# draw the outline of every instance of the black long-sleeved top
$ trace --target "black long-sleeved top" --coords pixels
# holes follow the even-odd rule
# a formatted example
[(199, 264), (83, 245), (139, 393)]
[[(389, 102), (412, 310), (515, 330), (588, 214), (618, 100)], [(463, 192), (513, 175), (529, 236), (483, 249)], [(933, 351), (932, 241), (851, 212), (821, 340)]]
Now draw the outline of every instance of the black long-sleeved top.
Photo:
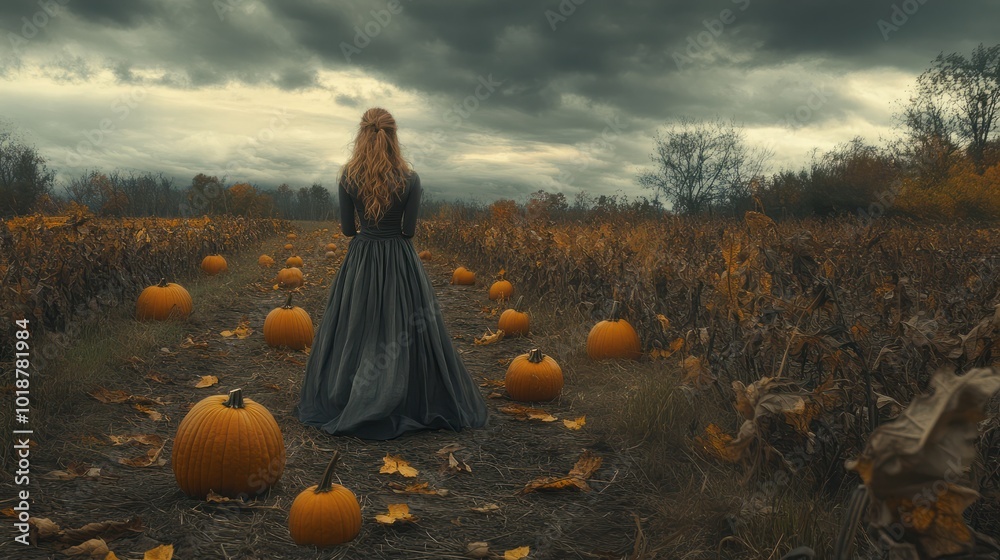
[(412, 238), (415, 233), (417, 217), (422, 191), (419, 175), (413, 170), (400, 197), (393, 197), (391, 203), (378, 223), (365, 218), (363, 202), (353, 190), (348, 190), (345, 186), (345, 179), (342, 177), (338, 185), (338, 195), (341, 212), (341, 229), (345, 236), (352, 237), (358, 234), (355, 224), (355, 213), (357, 213), (361, 226), (361, 233), (367, 236), (385, 238), (401, 236), (405, 238)]

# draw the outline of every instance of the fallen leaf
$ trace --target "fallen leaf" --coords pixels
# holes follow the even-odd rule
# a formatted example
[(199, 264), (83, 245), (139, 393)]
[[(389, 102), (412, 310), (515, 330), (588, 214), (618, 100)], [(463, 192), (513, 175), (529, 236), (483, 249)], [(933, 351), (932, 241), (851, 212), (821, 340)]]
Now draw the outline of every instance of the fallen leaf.
[(66, 543), (77, 543), (96, 538), (100, 538), (107, 542), (111, 541), (129, 532), (140, 532), (144, 530), (141, 517), (134, 517), (123, 521), (109, 521), (88, 523), (78, 528), (60, 531), (58, 536), (60, 541)]
[(662, 329), (665, 334), (670, 328), (670, 322), (668, 318), (661, 314), (658, 314), (657, 317), (661, 325)]
[(586, 417), (585, 415), (573, 420), (563, 420), (564, 426), (572, 430), (580, 430), (586, 423)]
[(381, 524), (392, 525), (397, 522), (410, 523), (414, 522), (418, 519), (411, 515), (407, 504), (388, 504), (388, 513), (376, 515), (375, 520)]
[(486, 345), (495, 343), (499, 342), (503, 339), (504, 335), (504, 331), (502, 329), (498, 329), (495, 333), (488, 329), (486, 333), (481, 337), (474, 339), (474, 345)]
[(179, 345), (180, 348), (203, 347), (207, 347), (209, 343), (202, 341), (197, 341), (197, 342), (193, 340), (192, 336), (188, 335), (185, 341)]
[(499, 505), (491, 503), (488, 503), (483, 506), (470, 508), (471, 511), (479, 513), (490, 513), (495, 511), (499, 511), (501, 509)]
[(505, 551), (504, 556), (504, 560), (522, 560), (528, 557), (530, 553), (530, 547), (527, 546), (523, 546), (518, 548), (510, 550)]
[(67, 548), (62, 551), (63, 554), (69, 556), (86, 556), (94, 558), (106, 557), (109, 552), (106, 542), (102, 539), (97, 538), (88, 540), (78, 545)]
[(111, 551), (110, 550), (106, 556), (105, 556), (104, 560), (119, 560), (115, 553)]
[(110, 435), (109, 438), (115, 446), (135, 443), (145, 445), (152, 445), (161, 446), (163, 443), (163, 438), (156, 434), (134, 434), (132, 435)]
[(145, 552), (143, 560), (172, 560), (173, 556), (173, 545), (161, 545)]
[(487, 398), (492, 399), (499, 399), (504, 398), (504, 394), (497, 392), (493, 392), (488, 395), (487, 394)]
[(517, 404), (511, 404), (497, 409), (500, 411), (514, 416), (519, 420), (536, 420), (546, 422), (552, 422), (558, 419), (541, 409), (533, 408)]
[(472, 471), (471, 466), (464, 462), (460, 461), (455, 458), (453, 453), (449, 453), (448, 462), (448, 469), (457, 472), (466, 472), (471, 473)]
[(250, 323), (248, 318), (244, 316), (236, 328), (232, 330), (226, 330), (219, 333), (226, 338), (231, 338), (244, 339), (249, 337), (253, 333), (253, 329), (250, 328)]
[(222, 503), (232, 501), (230, 498), (220, 495), (211, 490), (210, 490), (206, 496), (206, 502), (211, 503)]
[(492, 555), (489, 550), (489, 544), (486, 542), (475, 542), (467, 544), (466, 556), (476, 559), (488, 558)]
[(18, 517), (18, 513), (14, 511), (13, 507), (9, 507), (1, 510), (0, 511), (0, 515), (4, 515), (2, 516), (7, 517), (13, 518)]
[(466, 447), (458, 443), (451, 443), (440, 449), (435, 454), (441, 455), (445, 455), (461, 450)]
[(384, 463), (379, 472), (382, 474), (393, 474), (398, 473), (403, 476), (409, 478), (416, 477), (419, 471), (411, 466), (404, 460), (401, 457), (388, 454), (383, 459)]
[(485, 387), (505, 387), (505, 380), (499, 380), (487, 378), (483, 378), (484, 382), (479, 385)]
[(713, 423), (706, 427), (704, 435), (695, 436), (694, 440), (700, 447), (704, 451), (715, 458), (730, 462), (738, 462), (742, 457), (742, 449), (736, 449), (730, 446), (734, 438), (723, 431), (720, 427)]
[(143, 455), (129, 459), (121, 458), (117, 461), (121, 464), (134, 467), (141, 468), (152, 466), (161, 466), (166, 464), (166, 460), (160, 456), (163, 448), (163, 446), (156, 448), (151, 448)]
[(602, 457), (592, 454), (590, 450), (585, 450), (567, 476), (538, 478), (530, 482), (516, 494), (521, 495), (534, 492), (545, 491), (574, 490), (589, 492), (591, 489), (587, 481), (600, 467), (603, 461)]
[(390, 482), (388, 486), (392, 489), (394, 493), (401, 494), (417, 494), (430, 495), (447, 496), (451, 493), (446, 489), (435, 489), (431, 488), (428, 482), (409, 484), (411, 485), (405, 485), (395, 482)]
[(216, 385), (219, 381), (217, 377), (213, 375), (203, 375), (200, 379), (194, 386), (196, 388), (203, 388), (210, 387)]
[(44, 475), (48, 478), (62, 480), (71, 480), (77, 478), (99, 478), (101, 475), (101, 469), (98, 467), (93, 467), (83, 463), (78, 463), (72, 462), (67, 465), (65, 470), (54, 470)]
[(31, 517), (28, 522), (36, 532), (36, 536), (38, 540), (46, 540), (58, 536), (61, 532), (60, 527), (54, 522), (47, 518)]
[(163, 415), (157, 411), (153, 409), (137, 403), (135, 403), (131, 406), (136, 410), (144, 413), (148, 415), (151, 420), (155, 421), (160, 421), (164, 419)]

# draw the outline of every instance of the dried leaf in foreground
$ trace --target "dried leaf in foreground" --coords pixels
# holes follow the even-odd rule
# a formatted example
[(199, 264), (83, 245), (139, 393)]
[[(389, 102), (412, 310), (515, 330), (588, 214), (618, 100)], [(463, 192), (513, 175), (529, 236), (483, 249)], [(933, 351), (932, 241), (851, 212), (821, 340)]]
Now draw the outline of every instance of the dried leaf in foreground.
[(499, 411), (515, 416), (519, 420), (536, 420), (546, 422), (552, 422), (558, 419), (542, 409), (532, 408), (517, 404), (512, 404), (507, 406), (499, 407)]
[(591, 490), (587, 480), (599, 469), (603, 459), (599, 456), (592, 454), (590, 450), (585, 450), (567, 476), (559, 477), (543, 477), (530, 482), (516, 494), (521, 495), (533, 492), (544, 491), (577, 490), (587, 492)]
[(383, 458), (384, 463), (379, 472), (382, 474), (393, 474), (398, 473), (404, 477), (411, 478), (415, 477), (419, 474), (418, 470), (412, 467), (404, 460), (401, 457), (388, 454)]
[(379, 524), (392, 525), (398, 522), (403, 523), (409, 523), (416, 522), (417, 518), (411, 515), (407, 504), (388, 504), (388, 513), (376, 515), (375, 519)]

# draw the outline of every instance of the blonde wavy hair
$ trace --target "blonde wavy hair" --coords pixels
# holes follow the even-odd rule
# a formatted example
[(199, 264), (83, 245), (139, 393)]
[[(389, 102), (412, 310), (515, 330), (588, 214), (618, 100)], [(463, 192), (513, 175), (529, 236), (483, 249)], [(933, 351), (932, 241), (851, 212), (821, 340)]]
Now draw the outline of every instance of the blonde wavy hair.
[(390, 204), (392, 195), (400, 197), (411, 169), (409, 165), (403, 158), (398, 140), (396, 122), (388, 111), (380, 107), (372, 107), (363, 114), (355, 140), (352, 155), (342, 168), (342, 177), (345, 181), (345, 188), (356, 193), (363, 202), (365, 217), (376, 222), (382, 218)]

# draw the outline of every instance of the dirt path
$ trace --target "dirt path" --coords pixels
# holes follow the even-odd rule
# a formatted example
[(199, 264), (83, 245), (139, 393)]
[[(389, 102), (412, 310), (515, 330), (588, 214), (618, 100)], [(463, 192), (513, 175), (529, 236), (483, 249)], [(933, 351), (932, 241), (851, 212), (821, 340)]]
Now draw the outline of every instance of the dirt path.
[[(496, 409), (512, 402), (499, 394), (508, 359), (531, 348), (531, 341), (512, 339), (484, 347), (472, 342), (497, 320), (482, 309), (489, 304), (484, 286), (460, 287), (448, 285), (452, 263), (440, 258), (426, 264), (455, 343), (487, 399), (492, 414), (488, 428), (460, 432), (422, 432), (384, 443), (330, 436), (301, 424), (292, 416), (306, 355), (267, 348), (261, 330), (265, 315), (283, 300), (261, 272), (259, 280), (232, 294), (232, 306), (209, 316), (196, 313), (189, 322), (189, 339), (124, 364), (129, 383), (106, 387), (160, 400), (150, 407), (165, 416), (157, 422), (127, 403), (103, 403), (81, 392), (76, 416), (70, 418), (59, 441), (42, 442), (34, 472), (45, 473), (75, 464), (100, 468), (100, 475), (61, 480), (39, 477), (33, 515), (48, 518), (67, 529), (90, 523), (141, 517), (142, 528), (108, 541), (118, 558), (142, 558), (142, 552), (161, 544), (172, 544), (179, 559), (464, 558), (468, 543), (485, 540), (501, 559), (505, 551), (528, 545), (532, 559), (629, 558), (636, 538), (641, 483), (629, 458), (608, 445), (598, 426), (571, 431), (561, 421), (588, 414), (588, 410), (573, 410), (567, 398), (542, 407), (560, 419), (554, 422), (520, 421)], [(288, 460), (282, 479), (269, 493), (246, 505), (206, 503), (187, 498), (177, 489), (169, 463), (173, 434), (191, 404), (211, 394), (220, 394), (237, 387), (272, 411), (283, 431)], [(297, 492), (316, 483), (334, 448), (344, 453), (338, 472), (340, 481), (355, 492), (362, 504), (363, 525), (360, 536), (350, 544), (322, 551), (295, 546), (287, 535), (287, 511)], [(566, 475), (585, 449), (603, 457), (603, 463), (590, 482), (591, 492), (515, 494), (536, 477)], [(337, 262), (306, 256), (307, 284), (295, 299), (319, 324)], [(110, 435), (155, 434), (166, 440), (159, 463), (146, 467), (125, 466), (118, 459), (145, 455), (149, 445), (111, 445)], [(29, 550), (5, 541), (0, 547), (0, 558), (64, 558), (60, 545), (47, 541)], [(373, 520), (392, 503), (407, 503), (417, 523), (399, 526), (382, 526)], [(420, 472), (414, 480), (378, 473), (386, 453), (400, 455)], [(428, 482), (432, 488), (448, 490), (447, 496), (395, 494), (389, 483)], [(461, 446), (454, 456), (471, 467), (472, 473), (447, 472), (447, 457), (436, 452), (451, 443)], [(245, 315), (254, 331), (247, 339), (226, 339), (218, 333), (235, 327)], [(262, 248), (270, 255), (283, 255), (283, 239), (274, 238)], [(200, 389), (193, 386), (202, 375), (218, 376), (218, 385)], [(574, 391), (572, 376), (567, 377), (566, 395)], [(239, 263), (249, 267), (257, 259), (246, 256)], [(487, 514), (472, 510), (497, 507)]]

